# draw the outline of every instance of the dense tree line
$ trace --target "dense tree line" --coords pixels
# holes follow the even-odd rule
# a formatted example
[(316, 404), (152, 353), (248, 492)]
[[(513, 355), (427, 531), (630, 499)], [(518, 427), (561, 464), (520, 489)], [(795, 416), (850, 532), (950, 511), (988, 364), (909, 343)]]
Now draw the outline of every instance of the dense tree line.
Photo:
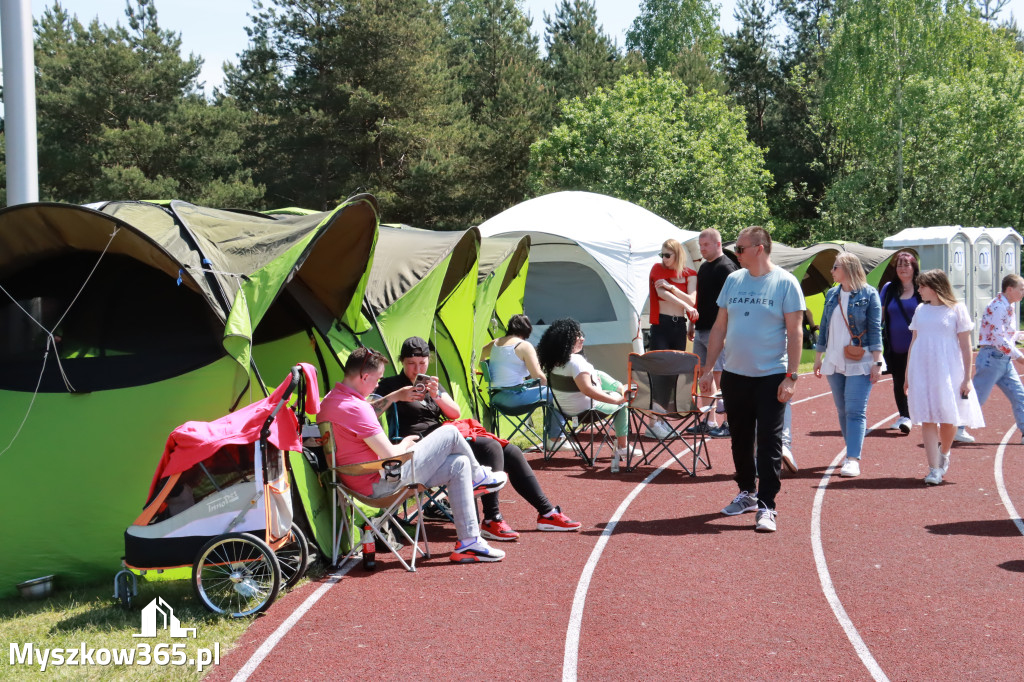
[(248, 46), (225, 70), (225, 85), (206, 98), (199, 80), (201, 56), (181, 54), (181, 37), (160, 27), (155, 0), (127, 0), (125, 22), (85, 25), (55, 2), (35, 24), (41, 199), (81, 203), (106, 199), (179, 198), (205, 205), (257, 209), (291, 206), (325, 209), (362, 190), (380, 198), (384, 220), (443, 229), (466, 228), (536, 194), (565, 189), (597, 191), (633, 201), (688, 229), (718, 228), (728, 235), (753, 222), (769, 225), (787, 244), (839, 237), (875, 243), (904, 227), (933, 224), (1024, 225), (1024, 39), (1018, 27), (1001, 19), (1003, 0), (738, 0), (735, 33), (721, 33), (717, 5), (710, 0), (644, 0), (621, 48), (606, 34), (591, 0), (563, 0), (543, 19), (543, 39), (536, 38), (519, 0), (262, 0), (247, 18)]

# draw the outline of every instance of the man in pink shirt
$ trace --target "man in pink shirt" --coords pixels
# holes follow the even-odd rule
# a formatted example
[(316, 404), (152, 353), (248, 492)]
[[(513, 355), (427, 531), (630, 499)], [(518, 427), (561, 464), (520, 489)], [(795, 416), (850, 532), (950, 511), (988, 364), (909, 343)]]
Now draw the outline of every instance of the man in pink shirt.
[[(1002, 279), (1002, 291), (988, 304), (979, 327), (979, 345), (973, 382), (980, 405), (984, 405), (994, 386), (998, 386), (1010, 402), (1018, 428), (1024, 433), (1024, 390), (1018, 372), (1018, 367), (1024, 368), (1024, 354), (1016, 346), (1018, 328), (1013, 306), (1024, 298), (1024, 278), (1015, 274), (1009, 274)], [(959, 442), (974, 442), (974, 438), (961, 426), (954, 439)], [(1020, 442), (1024, 445), (1024, 434)]]
[[(383, 479), (376, 475), (344, 477), (346, 485), (366, 495), (383, 496), (412, 481), (412, 469), (415, 468), (416, 481), (429, 487), (446, 486), (459, 540), (450, 558), (454, 563), (499, 562), (505, 556), (503, 551), (490, 547), (480, 535), (474, 492), (487, 493), (499, 491), (508, 480), (504, 472), (493, 472), (478, 463), (464, 438), (454, 426), (442, 426), (420, 441), (417, 436), (410, 436), (393, 445), (384, 433), (374, 408), (366, 399), (375, 389), (384, 372), (384, 356), (372, 349), (358, 348), (347, 358), (344, 379), (330, 391), (321, 404), (319, 418), (332, 424), (339, 465), (389, 458), (413, 450), (413, 460), (404, 464), (399, 479)], [(408, 385), (395, 393), (416, 392), (415, 387)], [(407, 400), (418, 398), (414, 396), (400, 396)]]

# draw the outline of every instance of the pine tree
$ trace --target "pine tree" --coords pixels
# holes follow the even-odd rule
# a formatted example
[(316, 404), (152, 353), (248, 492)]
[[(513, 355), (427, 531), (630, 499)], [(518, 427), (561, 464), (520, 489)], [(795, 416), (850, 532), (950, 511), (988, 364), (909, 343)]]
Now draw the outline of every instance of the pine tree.
[(464, 212), (471, 165), (465, 149), (473, 133), (456, 77), (448, 66), (441, 12), (424, 0), (276, 0), (257, 13), (249, 30), (250, 43), (237, 66), (226, 70), (226, 94), (256, 111), (260, 118), (250, 133), (251, 147), (263, 163), (258, 176), (267, 186), (268, 204), (328, 209), (355, 192), (368, 191), (378, 196), (386, 220), (429, 226), (450, 224)]
[(210, 106), (199, 91), (198, 76), (203, 62), (198, 57), (180, 57), (181, 36), (160, 28), (153, 0), (135, 0), (126, 6), (127, 26), (105, 27), (94, 21), (86, 28), (58, 4), (46, 10), (36, 27), (37, 100), (39, 135), (40, 196), (47, 199), (80, 202), (110, 199), (178, 198), (201, 203), (247, 207), (257, 202), (263, 190), (253, 184), (239, 154), (244, 115), (230, 107)]
[(599, 87), (610, 87), (622, 73), (621, 58), (617, 46), (597, 22), (596, 8), (591, 0), (561, 0), (553, 17), (544, 12), (547, 75), (558, 100), (567, 100), (576, 97), (585, 97)]
[(476, 182), (467, 191), (466, 224), (477, 223), (525, 199), (530, 146), (549, 125), (552, 106), (550, 90), (544, 86), (537, 37), (530, 31), (530, 23), (515, 0), (450, 0), (443, 5), (450, 45), (450, 60), (453, 70), (458, 76), (465, 103), (475, 126), (472, 147), (469, 152)]

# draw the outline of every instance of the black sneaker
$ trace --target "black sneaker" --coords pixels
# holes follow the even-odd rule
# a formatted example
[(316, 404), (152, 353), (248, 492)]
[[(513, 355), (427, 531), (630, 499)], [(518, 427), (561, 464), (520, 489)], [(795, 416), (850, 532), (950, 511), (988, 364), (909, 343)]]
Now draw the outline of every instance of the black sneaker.
[(702, 422), (691, 426), (685, 429), (685, 433), (688, 434), (693, 435), (701, 433), (706, 434), (710, 434), (712, 430), (707, 424), (706, 422)]
[(431, 501), (424, 505), (422, 513), (425, 520), (429, 520), (446, 522), (450, 520), (452, 512), (449, 504), (446, 498), (441, 498), (436, 501)]
[(727, 421), (722, 423), (722, 425), (712, 429), (708, 433), (708, 435), (713, 438), (726, 438), (731, 436), (730, 428)]

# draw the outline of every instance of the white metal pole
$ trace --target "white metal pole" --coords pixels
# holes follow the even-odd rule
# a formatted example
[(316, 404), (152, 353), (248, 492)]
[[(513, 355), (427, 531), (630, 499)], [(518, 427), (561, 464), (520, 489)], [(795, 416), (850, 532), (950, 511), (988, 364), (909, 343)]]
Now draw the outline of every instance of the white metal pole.
[(0, 43), (2, 43), (6, 161), (7, 203), (11, 205), (38, 201), (38, 174), (36, 109), (34, 71), (33, 32), (30, 0), (0, 0)]

